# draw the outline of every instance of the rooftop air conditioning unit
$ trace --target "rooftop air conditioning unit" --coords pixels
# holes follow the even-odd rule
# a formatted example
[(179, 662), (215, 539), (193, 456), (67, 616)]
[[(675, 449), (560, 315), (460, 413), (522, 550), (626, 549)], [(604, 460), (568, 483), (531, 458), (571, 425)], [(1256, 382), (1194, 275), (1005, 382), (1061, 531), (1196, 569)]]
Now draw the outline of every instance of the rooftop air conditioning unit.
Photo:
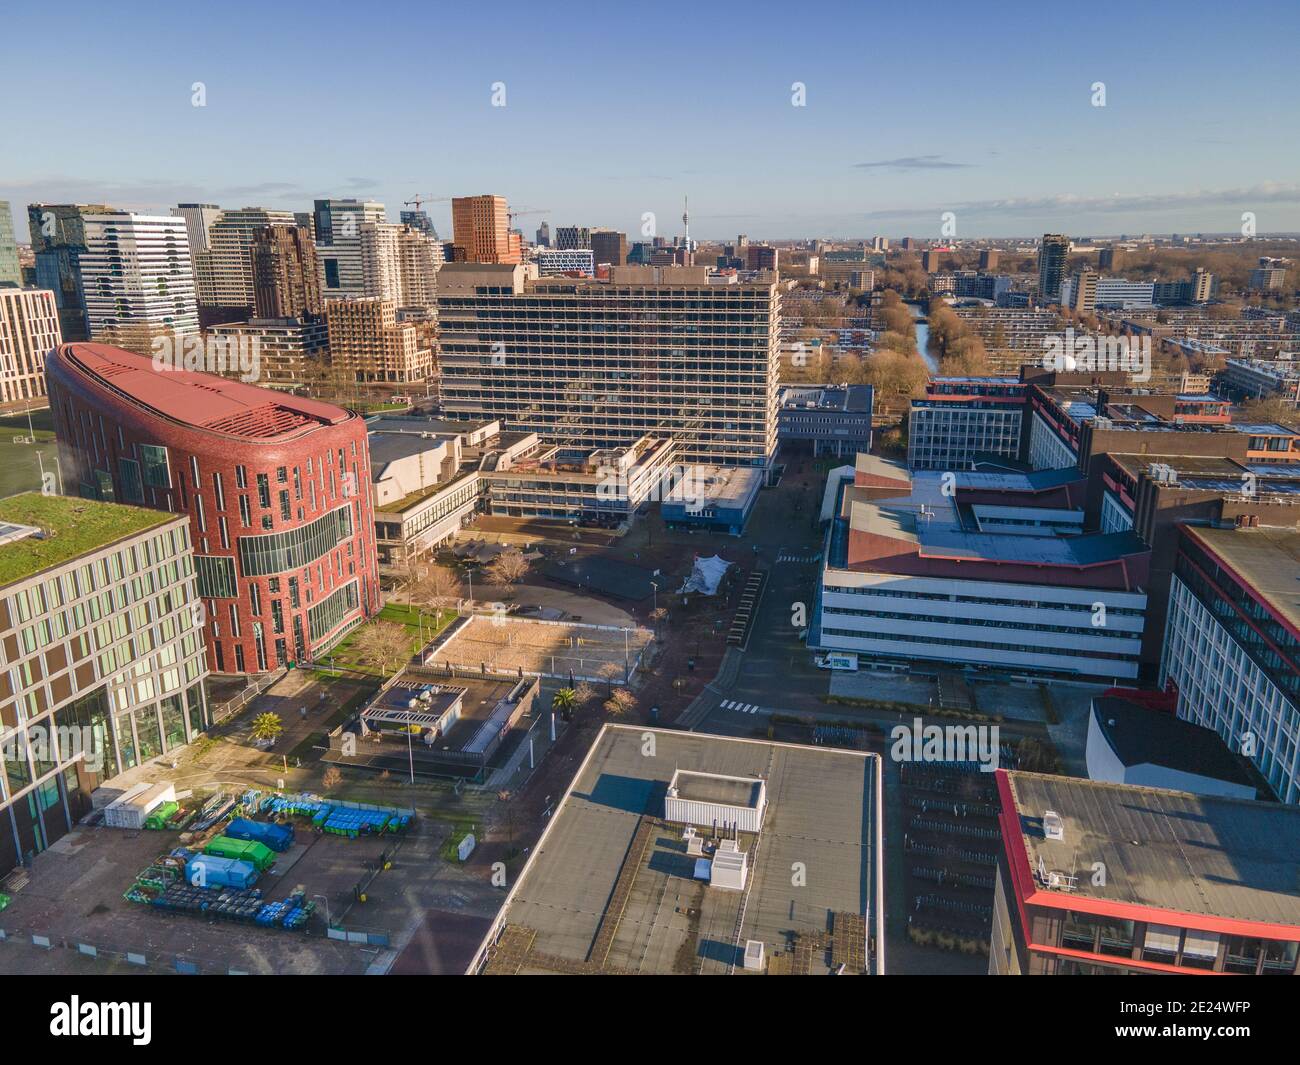
[(1064, 841), (1064, 829), (1063, 820), (1057, 812), (1052, 810), (1046, 810), (1043, 816), (1044, 836), (1049, 840)]

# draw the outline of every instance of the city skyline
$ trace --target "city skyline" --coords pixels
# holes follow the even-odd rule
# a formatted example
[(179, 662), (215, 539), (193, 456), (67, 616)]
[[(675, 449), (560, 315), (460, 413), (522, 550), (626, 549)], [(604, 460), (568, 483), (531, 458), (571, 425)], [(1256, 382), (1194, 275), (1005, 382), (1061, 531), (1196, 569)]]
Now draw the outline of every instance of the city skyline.
[[(749, 23), (737, 27), (723, 14), (669, 6), (650, 24), (634, 11), (561, 9), (531, 35), (528, 10), (509, 3), (485, 26), (465, 11), (391, 7), (393, 27), (352, 55), (328, 11), (291, 3), (273, 11), (238, 4), (219, 22), (192, 11), (172, 12), (168, 32), (209, 41), (203, 52), (156, 50), (126, 78), (102, 78), (96, 43), (124, 18), (83, 7), (59, 35), (66, 62), (57, 81), (43, 80), (42, 106), (11, 115), (11, 143), (25, 145), (0, 181), (0, 196), (15, 203), (89, 201), (163, 213), (178, 201), (307, 210), (316, 197), (381, 199), (394, 220), (405, 199), (496, 192), (527, 213), (516, 222), (527, 233), (539, 224), (609, 226), (640, 240), (643, 214), (654, 212), (658, 236), (678, 235), (683, 197), (690, 196), (693, 234), (702, 239), (895, 236), (940, 237), (943, 211), (956, 214), (956, 237), (1237, 231), (1249, 210), (1260, 234), (1300, 231), (1300, 151), (1289, 137), (1260, 135), (1286, 126), (1285, 102), (1256, 91), (1251, 73), (1285, 61), (1300, 15), (1280, 7), (1249, 36), (1250, 48), (1193, 68), (1183, 58), (1203, 43), (1201, 22), (1189, 9), (1096, 7), (1097, 21), (1123, 10), (1124, 41), (1141, 42), (1140, 56), (1070, 52), (1064, 22), (989, 20), (963, 10), (940, 11), (923, 25), (892, 8), (845, 8), (802, 24), (786, 9), (758, 4)], [(333, 54), (349, 75), (330, 84), (243, 52), (250, 17), (269, 34), (291, 33), (314, 54)], [(11, 95), (40, 76), (41, 50), (14, 50), (0, 79)], [(639, 57), (645, 77), (604, 78), (592, 59), (622, 49)], [(40, 16), (18, 10), (4, 20), (12, 40), (31, 40), (42, 32)], [(105, 106), (132, 117), (131, 128), (154, 130), (147, 144), (100, 120)], [(399, 28), (417, 18), (431, 30), (422, 50)], [(451, 227), (448, 201), (427, 208), (440, 232)], [(501, 44), (522, 36), (527, 44), (515, 55)], [(1097, 82), (1105, 85), (1105, 107), (1094, 106)], [(979, 64), (945, 59), (959, 50)], [(201, 81), (205, 106), (191, 106)]]

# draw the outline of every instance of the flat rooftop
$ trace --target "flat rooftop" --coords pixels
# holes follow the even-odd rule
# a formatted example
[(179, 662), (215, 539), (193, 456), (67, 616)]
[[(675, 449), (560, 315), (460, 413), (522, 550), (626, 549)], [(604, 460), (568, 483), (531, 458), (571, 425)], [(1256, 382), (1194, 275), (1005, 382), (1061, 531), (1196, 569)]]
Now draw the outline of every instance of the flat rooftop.
[[(1077, 877), (1073, 891), (1036, 885), (1041, 892), (1174, 911), (1184, 914), (1300, 927), (1300, 806), (1233, 799), (1022, 772), (1006, 772), (1004, 781), (1016, 813), (1031, 872), (1039, 865)], [(1046, 810), (1056, 811), (1063, 823), (1063, 840), (1050, 840), (1044, 837), (1042, 819)], [(1093, 862), (1104, 862), (1107, 872), (1104, 885), (1093, 884)]]
[(1132, 532), (1094, 533), (1066, 537), (1054, 535), (1025, 535), (980, 531), (965, 524), (957, 501), (942, 490), (942, 474), (936, 471), (915, 471), (909, 495), (895, 498), (853, 502), (850, 507), (851, 530), (917, 545), (922, 557), (1052, 566), (1089, 566), (1143, 553), (1150, 549)]
[[(608, 724), (602, 730), (509, 896), (488, 941), (486, 972), (540, 973), (741, 974), (746, 940), (763, 941), (770, 973), (828, 973), (842, 961), (848, 973), (866, 970), (865, 938), (876, 927), (880, 872), (875, 845), (878, 758), (863, 753)], [(696, 858), (688, 854), (682, 825), (663, 821), (667, 786), (678, 771), (765, 780), (768, 805), (760, 836), (740, 833), (739, 846), (750, 857), (746, 890), (717, 889), (693, 878)], [(807, 886), (792, 886), (791, 867), (799, 861), (808, 869)], [(646, 736), (654, 737), (653, 755), (646, 755)]]
[(338, 424), (356, 415), (337, 406), (252, 385), (211, 374), (186, 370), (155, 371), (151, 359), (113, 346), (95, 343), (64, 343), (50, 358), (51, 365), (61, 364), (103, 390), (120, 395), (131, 403), (175, 422), (240, 439), (272, 440), (295, 438), (324, 425)]
[(1219, 529), (1208, 526), (1183, 526), (1188, 535), (1204, 544), (1247, 584), (1263, 600), (1295, 628), (1300, 629), (1300, 533), (1290, 528), (1260, 526), (1242, 529)]
[(0, 526), (25, 526), (40, 529), (44, 535), (21, 536), (3, 544), (0, 554), (0, 586), (22, 580), (138, 533), (184, 518), (184, 516), (151, 509), (63, 496), (49, 496), (31, 492), (0, 499)]
[(719, 804), (757, 808), (762, 782), (755, 778), (740, 778), (719, 776), (715, 774), (680, 771), (673, 777), (680, 799)]

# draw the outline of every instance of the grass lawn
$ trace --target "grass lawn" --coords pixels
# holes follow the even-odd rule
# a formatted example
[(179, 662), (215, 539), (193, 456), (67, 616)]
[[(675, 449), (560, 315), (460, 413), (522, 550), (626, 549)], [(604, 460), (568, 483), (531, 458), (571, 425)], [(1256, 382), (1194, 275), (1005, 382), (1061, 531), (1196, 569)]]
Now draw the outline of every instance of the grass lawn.
[(46, 409), (31, 412), (31, 421), (36, 443), (32, 444), (15, 442), (16, 436), (25, 439), (30, 436), (27, 415), (8, 415), (0, 418), (0, 498), (28, 491), (41, 490), (40, 466), (42, 461), (47, 472), (55, 473), (57, 452), (51, 412)]
[[(423, 610), (403, 604), (390, 603), (384, 607), (376, 618), (366, 624), (373, 624), (375, 619), (402, 624), (407, 630), (412, 643), (412, 654), (450, 624), (456, 618), (456, 611), (429, 607)], [(379, 670), (365, 664), (360, 660), (356, 648), (360, 635), (366, 630), (364, 625), (355, 630), (325, 658), (332, 661), (334, 667), (343, 667), (366, 675), (378, 677), (382, 676)], [(315, 670), (318, 675), (327, 677), (333, 675), (329, 666)]]

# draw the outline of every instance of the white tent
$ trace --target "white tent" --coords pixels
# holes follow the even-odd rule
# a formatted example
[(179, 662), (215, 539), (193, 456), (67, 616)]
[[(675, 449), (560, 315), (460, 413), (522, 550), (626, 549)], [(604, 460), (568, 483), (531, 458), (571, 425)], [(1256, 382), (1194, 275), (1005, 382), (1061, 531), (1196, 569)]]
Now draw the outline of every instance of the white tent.
[(692, 572), (679, 591), (683, 594), (693, 592), (709, 596), (715, 595), (720, 582), (732, 564), (718, 556), (706, 557), (695, 556)]

